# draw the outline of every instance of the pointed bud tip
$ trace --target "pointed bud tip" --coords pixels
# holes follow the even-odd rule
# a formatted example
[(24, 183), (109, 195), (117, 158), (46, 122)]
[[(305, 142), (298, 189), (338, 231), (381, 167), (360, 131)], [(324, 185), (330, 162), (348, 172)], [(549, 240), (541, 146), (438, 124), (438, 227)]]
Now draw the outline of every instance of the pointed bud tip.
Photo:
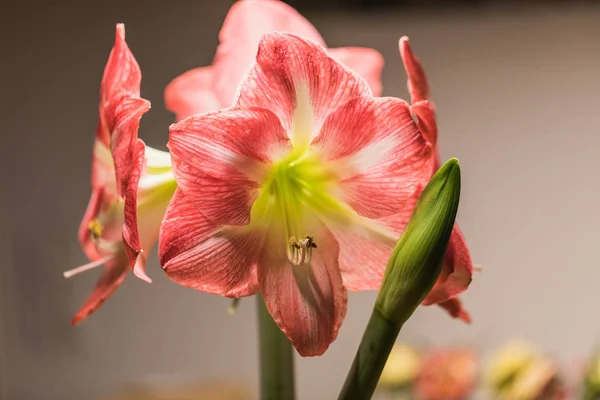
[(435, 179), (436, 176), (441, 178), (446, 182), (449, 180), (456, 180), (456, 179), (460, 180), (460, 166), (458, 158), (452, 158), (448, 160), (441, 166), (432, 179)]

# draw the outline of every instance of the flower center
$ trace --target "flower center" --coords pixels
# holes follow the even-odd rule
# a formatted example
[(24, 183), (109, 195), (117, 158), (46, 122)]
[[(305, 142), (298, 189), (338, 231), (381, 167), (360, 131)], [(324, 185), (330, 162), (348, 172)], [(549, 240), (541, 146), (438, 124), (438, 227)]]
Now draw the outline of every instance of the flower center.
[(308, 264), (311, 260), (313, 249), (317, 247), (318, 237), (313, 236), (314, 221), (321, 213), (326, 212), (329, 202), (340, 203), (328, 194), (334, 184), (333, 178), (323, 166), (317, 153), (306, 148), (300, 150), (296, 147), (286, 156), (282, 159), (273, 163), (269, 172), (262, 185), (258, 199), (253, 204), (251, 214), (251, 225), (261, 225), (271, 233), (284, 237), (279, 242), (286, 246), (286, 253), (290, 262), (296, 265)]

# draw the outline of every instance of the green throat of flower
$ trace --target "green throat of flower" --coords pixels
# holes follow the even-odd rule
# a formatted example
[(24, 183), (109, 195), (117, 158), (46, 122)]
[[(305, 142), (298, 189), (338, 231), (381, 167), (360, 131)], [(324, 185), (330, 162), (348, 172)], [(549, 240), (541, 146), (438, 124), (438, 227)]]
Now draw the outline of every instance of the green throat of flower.
[(309, 146), (295, 146), (286, 156), (274, 162), (262, 183), (259, 195), (251, 210), (251, 226), (266, 229), (269, 235), (276, 235), (278, 245), (285, 245), (288, 259), (294, 265), (309, 264), (314, 250), (319, 246), (322, 222), (330, 226), (334, 225), (343, 229), (351, 229), (365, 235), (388, 241), (394, 241), (398, 238), (371, 220), (360, 216), (336, 195), (340, 191), (337, 177), (326, 161), (322, 160), (318, 150)]

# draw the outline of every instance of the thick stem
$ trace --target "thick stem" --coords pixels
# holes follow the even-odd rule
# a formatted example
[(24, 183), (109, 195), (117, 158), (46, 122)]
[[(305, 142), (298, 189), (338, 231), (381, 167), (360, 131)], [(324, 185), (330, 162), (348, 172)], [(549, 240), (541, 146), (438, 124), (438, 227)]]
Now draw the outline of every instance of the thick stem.
[(392, 321), (384, 317), (378, 309), (374, 308), (361, 342), (341, 392), (337, 400), (367, 400), (371, 398), (375, 390), (382, 371), (398, 335), (401, 327)]
[(273, 320), (267, 309), (261, 296), (257, 295), (258, 316), (259, 324), (260, 366), (260, 388), (262, 400), (293, 400), (295, 397), (294, 376), (293, 359), (293, 351), (292, 346), (289, 340)]

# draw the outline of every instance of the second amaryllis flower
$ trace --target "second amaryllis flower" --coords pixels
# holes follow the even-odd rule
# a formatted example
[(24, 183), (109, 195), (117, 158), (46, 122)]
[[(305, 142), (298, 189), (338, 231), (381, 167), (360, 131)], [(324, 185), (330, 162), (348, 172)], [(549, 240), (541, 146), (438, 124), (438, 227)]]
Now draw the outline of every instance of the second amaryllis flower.
[(273, 318), (303, 356), (321, 355), (336, 337), (346, 312), (347, 288), (378, 288), (386, 263), (367, 269), (356, 256), (366, 258), (378, 253), (388, 257), (411, 213), (413, 204), (408, 201), (415, 188), (424, 185), (431, 175), (434, 162), (430, 145), (422, 136), (413, 120), (407, 103), (397, 98), (374, 98), (364, 80), (328, 56), (324, 48), (309, 40), (289, 34), (274, 33), (263, 37), (254, 66), (243, 83), (235, 107), (217, 112), (193, 116), (171, 127), (169, 144), (178, 188), (162, 224), (159, 248), (161, 264), (170, 278), (188, 287), (230, 297), (240, 297), (260, 292)]
[(100, 87), (99, 121), (96, 133), (92, 161), (92, 194), (79, 230), (79, 240), (90, 262), (64, 273), (66, 278), (97, 267), (104, 266), (104, 271), (95, 288), (72, 320), (73, 325), (78, 323), (98, 309), (120, 285), (131, 270), (142, 279), (150, 281), (145, 271), (148, 252), (157, 240), (161, 220), (176, 186), (172, 172), (169, 154), (146, 146), (137, 136), (141, 116), (150, 109), (150, 102), (140, 97), (141, 71), (125, 40), (125, 29), (123, 24), (117, 24), (115, 42), (106, 65)]
[[(472, 280), (473, 266), (471, 257), (463, 234), (459, 227), (455, 224), (448, 246), (441, 275), (436, 284), (423, 304), (425, 305), (438, 304), (456, 318), (460, 318), (466, 322), (471, 322), (470, 314), (464, 309), (458, 295), (467, 289)], [(440, 166), (438, 140), (438, 131), (434, 103), (430, 100), (429, 85), (422, 66), (419, 60), (414, 54), (411, 48), (407, 37), (402, 37), (399, 42), (399, 49), (408, 77), (408, 88), (412, 103), (410, 108), (425, 139), (432, 145), (435, 159), (435, 170)], [(413, 196), (417, 197), (420, 195), (420, 191), (416, 191)]]

